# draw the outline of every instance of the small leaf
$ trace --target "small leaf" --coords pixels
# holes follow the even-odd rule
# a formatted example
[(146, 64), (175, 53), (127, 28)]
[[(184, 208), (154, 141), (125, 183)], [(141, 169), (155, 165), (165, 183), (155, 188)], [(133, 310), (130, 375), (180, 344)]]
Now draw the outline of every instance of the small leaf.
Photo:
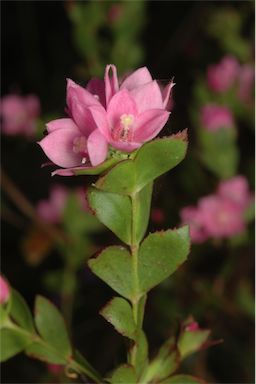
[(199, 330), (192, 331), (188, 331), (184, 330), (184, 331), (179, 338), (178, 343), (178, 348), (182, 359), (186, 358), (186, 357), (195, 352), (199, 351), (208, 338), (210, 333), (210, 330), (206, 330), (198, 329)]
[(33, 342), (33, 343), (27, 346), (25, 350), (25, 352), (29, 357), (38, 359), (39, 360), (52, 364), (56, 364), (65, 365), (66, 363), (66, 359), (62, 355), (62, 350), (59, 350), (59, 351), (55, 348), (53, 348), (49, 345), (45, 344), (45, 345), (40, 342)]
[(2, 328), (0, 333), (1, 337), (1, 355), (0, 360), (1, 362), (5, 361), (19, 353), (23, 351), (30, 342), (31, 344), (31, 338), (27, 335), (15, 329), (3, 328)]
[(96, 184), (97, 188), (110, 192), (129, 195), (139, 191), (146, 185), (162, 174), (173, 168), (182, 161), (185, 155), (187, 147), (186, 134), (182, 134), (154, 140), (143, 145), (136, 153), (134, 160), (126, 160), (119, 163), (112, 168), (108, 173), (98, 180)]
[(41, 296), (37, 296), (36, 300), (35, 309), (35, 321), (38, 331), (41, 336), (50, 346), (54, 347), (57, 351), (61, 351), (61, 355), (65, 358), (71, 356), (72, 352), (71, 346), (68, 335), (64, 320), (60, 313), (54, 305), (48, 300)]
[(131, 365), (126, 364), (117, 368), (114, 372), (110, 380), (110, 383), (113, 384), (131, 384), (136, 383), (136, 377), (134, 369)]
[(185, 375), (179, 374), (181, 375), (176, 375), (166, 379), (163, 381), (161, 381), (161, 384), (205, 384), (207, 383), (203, 380), (199, 378), (189, 375)]
[(124, 196), (112, 193), (102, 191), (96, 188), (91, 187), (88, 192), (88, 197), (89, 203), (92, 209), (95, 213), (99, 220), (118, 236), (121, 240), (127, 244), (131, 244), (131, 202), (128, 196)]
[(189, 252), (189, 241), (188, 226), (185, 226), (176, 230), (169, 230), (150, 234), (143, 242), (139, 251), (138, 266), (139, 284), (141, 293), (145, 293), (171, 275), (186, 259)]
[(132, 309), (129, 303), (125, 299), (118, 297), (114, 297), (99, 313), (109, 322), (113, 325), (118, 332), (127, 337), (133, 340), (135, 336), (136, 326), (133, 318)]
[(24, 328), (28, 331), (33, 332), (35, 332), (34, 324), (32, 316), (30, 311), (23, 297), (16, 290), (12, 289), (11, 298), (11, 303), (10, 316), (14, 319), (17, 324)]
[(159, 382), (174, 373), (178, 367), (180, 362), (179, 359), (179, 354), (176, 348), (176, 343), (173, 337), (165, 342), (154, 359), (150, 362), (141, 379), (142, 382)]
[(124, 248), (120, 246), (110, 246), (104, 250), (95, 258), (93, 258), (88, 261), (89, 266), (96, 275), (106, 283), (113, 289), (121, 295), (129, 299), (132, 297), (133, 290), (132, 281), (132, 269), (131, 256), (129, 252)]

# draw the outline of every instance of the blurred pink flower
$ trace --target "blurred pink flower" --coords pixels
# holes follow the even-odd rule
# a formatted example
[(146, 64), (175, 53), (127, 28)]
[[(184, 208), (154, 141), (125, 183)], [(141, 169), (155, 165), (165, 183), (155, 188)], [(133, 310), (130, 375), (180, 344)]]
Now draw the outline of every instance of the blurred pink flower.
[(208, 239), (208, 235), (203, 225), (202, 220), (201, 214), (200, 210), (196, 207), (190, 206), (188, 206), (183, 208), (180, 212), (180, 216), (183, 224), (188, 224), (189, 226), (191, 241), (194, 243), (201, 243), (207, 240)]
[[(48, 199), (42, 200), (38, 203), (37, 208), (37, 212), (40, 218), (45, 221), (54, 224), (61, 222), (64, 212), (66, 204), (70, 191), (66, 187), (59, 185), (54, 185), (50, 191), (50, 195)], [(88, 205), (85, 196), (85, 192), (83, 188), (78, 188), (73, 192), (75, 192), (78, 200), (81, 207), (84, 211), (88, 211)]]
[(0, 275), (0, 304), (4, 304), (5, 303), (9, 300), (10, 294), (10, 290), (9, 285), (6, 280), (6, 279), (1, 276), (3, 275)]
[(162, 209), (158, 208), (153, 208), (151, 212), (151, 219), (154, 223), (159, 224), (163, 223), (165, 218), (164, 211)]
[(115, 23), (119, 20), (123, 13), (123, 8), (121, 4), (113, 4), (110, 8), (107, 14), (108, 21), (110, 24), (114, 24)]
[(209, 236), (213, 238), (223, 238), (232, 236), (243, 232), (245, 228), (245, 224), (243, 218), (241, 207), (228, 198), (224, 198), (217, 195), (210, 195), (200, 199), (198, 204), (198, 208), (200, 212), (201, 221), (204, 229)]
[(207, 72), (207, 80), (209, 88), (214, 91), (221, 93), (226, 91), (232, 87), (235, 83), (239, 74), (240, 68), (239, 63), (235, 57), (229, 55), (224, 57), (223, 57), (221, 61), (217, 64), (209, 66)]
[(62, 365), (52, 364), (47, 364), (48, 371), (52, 374), (57, 376), (58, 375), (62, 372), (64, 367)]
[(40, 102), (37, 96), (33, 95), (23, 96), (12, 94), (4, 96), (1, 100), (0, 107), (0, 112), (2, 119), (2, 126), (1, 131), (7, 135), (17, 135), (34, 136), (36, 129), (36, 120), (40, 114)]
[(255, 70), (253, 66), (249, 64), (244, 64), (241, 68), (239, 75), (238, 84), (238, 95), (241, 101), (245, 102), (249, 102), (252, 101), (252, 93), (254, 88)]
[(220, 182), (217, 190), (217, 194), (222, 197), (225, 198), (229, 199), (238, 205), (243, 210), (247, 208), (250, 203), (252, 199), (252, 195), (249, 189), (249, 186), (247, 181), (245, 177), (241, 175), (239, 175), (227, 180)]
[[(119, 86), (116, 67), (112, 65), (106, 65), (104, 80), (94, 78), (90, 80), (85, 89), (69, 79), (67, 85), (67, 110), (70, 117), (52, 121), (47, 124), (48, 135), (38, 143), (51, 161), (56, 164), (71, 171), (75, 168), (83, 169), (100, 164), (107, 158), (108, 144), (123, 151), (130, 152), (141, 146), (145, 142), (150, 140), (158, 134), (168, 120), (169, 114), (166, 109), (169, 101), (171, 89), (174, 85), (172, 81), (161, 91), (156, 81), (154, 81), (146, 67), (140, 68), (124, 79)], [(73, 174), (66, 171), (66, 175)]]
[(231, 111), (228, 107), (224, 106), (221, 106), (213, 104), (208, 104), (203, 107), (202, 108), (200, 113), (201, 125), (206, 129), (210, 131), (216, 131), (220, 129), (221, 128), (230, 128), (234, 126), (234, 122), (233, 115)]

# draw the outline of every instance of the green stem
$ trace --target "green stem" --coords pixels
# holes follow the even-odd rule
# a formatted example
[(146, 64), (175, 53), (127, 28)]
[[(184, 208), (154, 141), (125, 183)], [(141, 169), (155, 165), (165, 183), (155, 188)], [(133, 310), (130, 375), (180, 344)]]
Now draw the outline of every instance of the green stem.
[(66, 360), (66, 365), (70, 368), (72, 369), (79, 374), (84, 373), (88, 378), (93, 379), (95, 383), (100, 384), (103, 382), (103, 381), (98, 373), (92, 368), (92, 370), (91, 370), (87, 367), (86, 367), (78, 361), (73, 357), (63, 357), (59, 351), (54, 348), (39, 336), (36, 334), (28, 331), (20, 327), (14, 323), (9, 319), (5, 322), (5, 323), (3, 328), (12, 329), (21, 334), (22, 334), (28, 338), (31, 342), (32, 343), (36, 342), (36, 343), (40, 344), (47, 349), (54, 352), (55, 355), (59, 356), (60, 359)]
[(142, 297), (138, 295), (139, 293), (139, 287), (138, 264), (138, 257), (139, 243), (136, 239), (136, 217), (137, 211), (138, 197), (136, 193), (130, 196), (131, 200), (132, 209), (131, 232), (131, 243), (130, 250), (131, 248), (132, 266), (133, 275), (132, 278), (133, 279), (134, 295), (133, 300), (131, 300), (133, 316), (136, 327), (136, 336), (135, 345), (133, 345), (129, 352), (128, 359), (129, 363), (136, 367), (137, 356), (138, 348), (138, 341), (141, 330), (142, 332), (142, 328), (144, 313), (144, 307), (146, 295)]

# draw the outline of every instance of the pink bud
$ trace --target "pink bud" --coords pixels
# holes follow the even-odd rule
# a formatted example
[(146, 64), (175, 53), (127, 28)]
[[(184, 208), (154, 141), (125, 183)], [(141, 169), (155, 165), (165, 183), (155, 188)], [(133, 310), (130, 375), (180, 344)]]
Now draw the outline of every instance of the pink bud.
[(9, 285), (6, 280), (7, 279), (3, 278), (0, 274), (0, 304), (4, 304), (5, 303), (9, 300), (10, 294), (10, 290)]
[(206, 104), (201, 110), (201, 117), (200, 115), (201, 123), (202, 127), (209, 131), (213, 132), (218, 130), (221, 128), (226, 128), (226, 129), (230, 128), (234, 126), (234, 121), (233, 116), (231, 111), (228, 107), (224, 106), (221, 106), (213, 104)]
[(225, 56), (218, 64), (209, 66), (207, 73), (207, 77), (208, 85), (210, 89), (216, 92), (222, 93), (226, 91), (233, 86), (239, 75), (240, 66), (238, 62), (235, 57), (229, 56)]
[(191, 322), (190, 324), (186, 325), (185, 330), (189, 332), (193, 332), (199, 330), (200, 328), (197, 322), (195, 321)]
[(218, 194), (223, 197), (229, 199), (241, 207), (241, 209), (246, 209), (247, 207), (250, 203), (252, 199), (252, 196), (250, 192), (248, 183), (245, 177), (241, 175), (239, 175), (227, 180), (220, 182), (217, 191)]

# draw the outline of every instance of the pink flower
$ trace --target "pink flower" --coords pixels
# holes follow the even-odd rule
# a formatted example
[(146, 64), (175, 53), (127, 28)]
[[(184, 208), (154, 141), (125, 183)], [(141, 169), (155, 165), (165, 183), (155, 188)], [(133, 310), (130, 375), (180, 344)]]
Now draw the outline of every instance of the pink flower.
[(187, 224), (189, 225), (191, 241), (194, 243), (201, 243), (207, 240), (208, 236), (207, 232), (206, 232), (203, 224), (200, 210), (196, 207), (190, 206), (188, 206), (183, 208), (180, 212), (181, 219), (183, 224)]
[(242, 211), (239, 205), (238, 205), (231, 200), (226, 198), (221, 197), (217, 195), (210, 195), (200, 199), (198, 206), (200, 213), (201, 220), (203, 227), (210, 237), (217, 238), (223, 238), (232, 236), (241, 233), (245, 228), (245, 224), (242, 215)]
[(249, 190), (249, 186), (247, 181), (245, 177), (241, 175), (238, 175), (228, 180), (222, 181), (219, 185), (217, 190), (217, 194), (222, 197), (230, 200), (236, 204), (243, 210), (247, 208), (251, 201), (252, 197), (252, 196)]
[(5, 96), (1, 99), (0, 110), (1, 116), (3, 120), (2, 125), (2, 132), (8, 135), (16, 135), (20, 134), (28, 136), (32, 136), (35, 134), (36, 126), (36, 120), (40, 114), (40, 103), (38, 97), (34, 95), (22, 96), (12, 94)]
[[(113, 147), (126, 152), (130, 152), (140, 147), (143, 143), (152, 139), (159, 133), (168, 120), (169, 114), (166, 110), (173, 84), (171, 81), (162, 92), (157, 82), (153, 80), (148, 70), (144, 67), (137, 70), (123, 80), (119, 87), (116, 68), (113, 64), (106, 67), (105, 80), (105, 93), (106, 109), (101, 105), (95, 105), (89, 108), (94, 118), (96, 124), (101, 133), (105, 138)], [(109, 75), (110, 69), (112, 70), (112, 76)]]
[(238, 84), (238, 95), (241, 101), (245, 102), (249, 102), (252, 101), (252, 94), (254, 86), (255, 71), (253, 66), (249, 64), (244, 64), (241, 68), (239, 75)]
[(119, 84), (116, 67), (112, 64), (106, 67), (104, 80), (94, 78), (90, 80), (85, 89), (71, 80), (67, 84), (67, 109), (70, 117), (52, 121), (47, 124), (48, 135), (38, 143), (52, 162), (61, 167), (68, 169), (65, 174), (69, 175), (73, 168), (83, 169), (100, 164), (107, 158), (108, 144), (123, 151), (130, 152), (140, 147), (143, 143), (152, 139), (158, 134), (168, 119), (170, 113), (166, 111), (173, 85), (171, 81), (162, 91), (155, 80), (153, 80), (148, 70), (144, 67), (137, 70), (127, 77)]
[(108, 150), (107, 142), (100, 132), (97, 128), (91, 113), (89, 107), (93, 105), (101, 105), (99, 100), (92, 94), (85, 89), (75, 83), (71, 80), (67, 81), (67, 105), (70, 118), (64, 118), (51, 121), (47, 125), (48, 135), (38, 143), (51, 161), (57, 165), (64, 168), (74, 168), (88, 163), (94, 166), (99, 164), (105, 160)]
[(207, 79), (209, 88), (214, 91), (221, 93), (226, 91), (232, 87), (237, 79), (239, 74), (240, 66), (238, 62), (235, 57), (229, 56), (225, 56), (218, 64), (209, 66), (207, 72)]
[(4, 304), (5, 303), (9, 300), (10, 294), (10, 290), (9, 285), (6, 280), (7, 279), (3, 278), (0, 274), (0, 304)]
[[(69, 190), (65, 187), (60, 185), (54, 185), (51, 189), (49, 199), (42, 200), (38, 203), (37, 208), (37, 212), (40, 218), (45, 221), (54, 224), (60, 223), (62, 219), (69, 194)], [(85, 196), (85, 192), (83, 188), (77, 188), (75, 191), (77, 198), (82, 210), (88, 211), (88, 205)]]
[(210, 104), (206, 105), (202, 108), (200, 113), (201, 125), (206, 129), (213, 132), (218, 130), (221, 128), (230, 128), (234, 126), (234, 121), (233, 116), (231, 111), (228, 107), (224, 106), (214, 105), (216, 104)]

